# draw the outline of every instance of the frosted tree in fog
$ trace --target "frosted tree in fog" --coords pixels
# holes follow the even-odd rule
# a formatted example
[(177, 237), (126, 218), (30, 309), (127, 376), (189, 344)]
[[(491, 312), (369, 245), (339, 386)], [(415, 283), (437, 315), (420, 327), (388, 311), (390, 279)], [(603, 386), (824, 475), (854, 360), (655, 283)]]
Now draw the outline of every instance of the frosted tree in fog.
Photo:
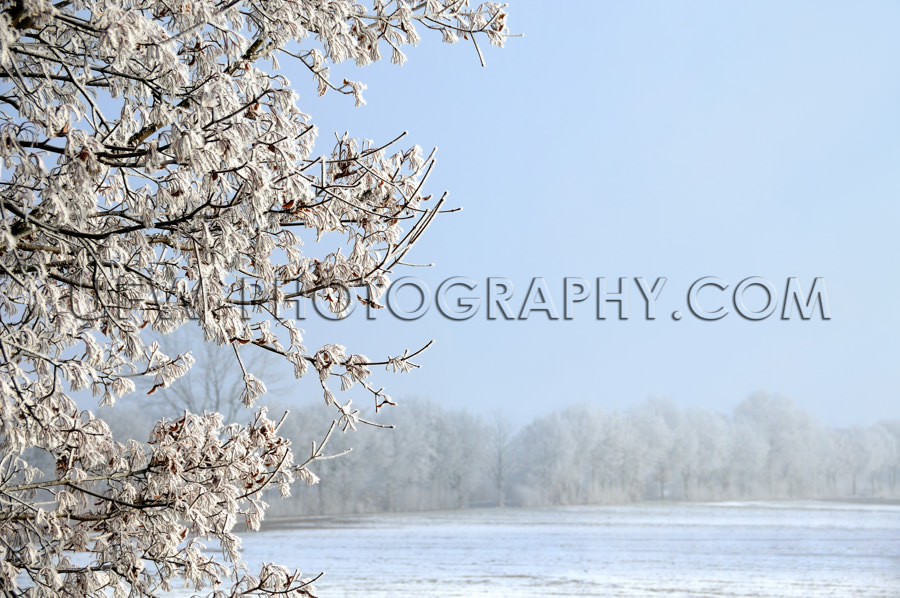
[(515, 454), (512, 443), (511, 425), (501, 411), (493, 416), (492, 421), (488, 425), (488, 461), (486, 471), (487, 475), (496, 494), (496, 506), (501, 507), (505, 506), (511, 477), (514, 469), (514, 458)]
[(434, 160), (416, 146), (400, 147), (400, 138), (373, 143), (344, 135), (323, 155), (313, 154), (316, 129), (278, 65), (287, 60), (308, 77), (317, 93), (347, 94), (362, 104), (364, 84), (330, 77), (330, 64), (351, 60), (361, 67), (388, 55), (395, 64), (405, 61), (404, 47), (418, 43), (421, 30), (434, 30), (447, 42), (503, 45), (506, 14), (498, 4), (429, 0), (412, 6), (402, 1), (165, 0), (105, 1), (5, 1), (0, 22), (0, 157), (2, 161), (0, 251), (0, 592), (8, 596), (149, 596), (168, 589), (174, 578), (215, 596), (309, 594), (308, 578), (276, 563), (251, 572), (240, 563), (236, 524), (257, 528), (266, 508), (261, 491), (273, 486), (286, 495), (293, 480), (317, 481), (308, 464), (322, 454), (322, 440), (298, 460), (279, 431), (280, 420), (257, 408), (246, 426), (226, 422), (218, 412), (188, 412), (157, 422), (148, 443), (112, 437), (108, 424), (76, 406), (71, 393), (89, 390), (104, 406), (135, 390), (135, 379), (150, 378), (149, 393), (165, 393), (193, 365), (189, 346), (167, 353), (145, 333), (170, 333), (195, 318), (206, 342), (229, 348), (241, 380), (240, 401), (250, 408), (267, 388), (250, 366), (249, 352), (264, 351), (288, 361), (298, 379), (308, 373), (320, 380), (323, 402), (335, 412), (332, 428), (352, 429), (361, 421), (358, 409), (337, 393), (360, 387), (376, 409), (393, 401), (370, 377), (375, 366), (401, 372), (415, 367), (416, 350), (374, 361), (337, 344), (306, 338), (285, 316), (292, 301), (318, 296), (340, 313), (359, 291), (376, 303), (397, 266), (440, 210), (444, 199), (423, 191)]

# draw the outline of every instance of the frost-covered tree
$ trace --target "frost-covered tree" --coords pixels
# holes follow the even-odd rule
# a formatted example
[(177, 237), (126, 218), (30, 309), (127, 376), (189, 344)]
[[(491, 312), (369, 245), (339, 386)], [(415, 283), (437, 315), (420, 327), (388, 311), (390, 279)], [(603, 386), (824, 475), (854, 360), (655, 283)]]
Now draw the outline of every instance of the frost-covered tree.
[[(185, 410), (195, 413), (207, 411), (222, 413), (225, 422), (234, 422), (247, 413), (239, 398), (244, 387), (244, 383), (241, 369), (235, 366), (232, 347), (203, 342), (196, 330), (182, 328), (177, 331), (159, 338), (160, 347), (165, 353), (178, 352), (179, 347), (192, 347), (191, 354), (194, 359), (191, 369), (165, 392), (155, 392), (140, 403), (153, 414), (177, 414)], [(294, 381), (277, 370), (278, 356), (268, 352), (255, 350), (242, 353), (242, 359), (245, 368), (257, 377), (266, 381), (267, 391), (276, 396), (288, 390)], [(145, 392), (154, 385), (150, 380), (150, 385), (145, 388), (138, 384), (138, 393)]]
[[(390, 53), (392, 63), (404, 62), (403, 46), (419, 42), (419, 30), (435, 30), (448, 42), (503, 44), (506, 15), (501, 5), (454, 0), (352, 2), (347, 0), (5, 0), (0, 9), (0, 316), (0, 593), (10, 596), (153, 596), (178, 578), (215, 596), (305, 594), (311, 587), (299, 573), (273, 563), (251, 573), (239, 561), (238, 521), (256, 529), (266, 506), (259, 496), (270, 485), (287, 492), (292, 480), (316, 481), (306, 466), (322, 452), (320, 442), (305, 460), (295, 460), (275, 421), (259, 409), (248, 425), (229, 424), (217, 413), (188, 413), (157, 423), (148, 443), (116, 441), (105, 422), (77, 406), (72, 393), (88, 389), (105, 405), (134, 390), (136, 377), (151, 377), (150, 392), (164, 392), (191, 367), (190, 347), (169, 356), (144, 333), (169, 333), (195, 318), (207, 342), (230, 348), (243, 380), (241, 401), (249, 407), (266, 388), (245, 366), (246, 351), (266, 351), (290, 362), (296, 376), (316, 375), (339, 426), (354, 427), (360, 416), (350, 402), (338, 401), (329, 382), (336, 377), (342, 391), (359, 384), (372, 393), (377, 408), (392, 400), (369, 381), (372, 365), (400, 372), (414, 367), (411, 352), (374, 362), (335, 343), (306, 348), (302, 334), (285, 315), (289, 302), (319, 296), (340, 311), (358, 286), (368, 301), (377, 301), (390, 275), (438, 212), (443, 201), (422, 192), (433, 161), (416, 147), (398, 150), (398, 139), (377, 145), (344, 136), (323, 156), (313, 154), (316, 130), (277, 64), (288, 59), (311, 76), (319, 93), (339, 92), (362, 100), (362, 83), (330, 79), (328, 65), (348, 60), (362, 66)], [(38, 455), (53, 462), (49, 472), (35, 467)]]
[(514, 469), (515, 454), (511, 443), (512, 439), (511, 425), (502, 412), (496, 412), (488, 426), (488, 461), (486, 469), (486, 473), (496, 494), (496, 505), (504, 508), (509, 490), (510, 478)]

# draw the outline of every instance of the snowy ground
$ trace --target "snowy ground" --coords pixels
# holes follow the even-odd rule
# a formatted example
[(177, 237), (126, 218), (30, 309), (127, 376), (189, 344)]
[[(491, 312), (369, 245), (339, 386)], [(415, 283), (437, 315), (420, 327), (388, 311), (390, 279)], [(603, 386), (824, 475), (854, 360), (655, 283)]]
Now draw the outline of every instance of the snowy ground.
[(653, 504), (606, 507), (489, 510), (304, 519), (280, 522), (277, 528), (246, 536), (243, 553), (248, 562), (272, 561), (300, 568), (307, 574), (326, 573), (316, 585), (320, 597), (516, 597), (579, 596), (622, 597), (785, 597), (900, 598), (900, 506), (812, 502), (761, 503)]

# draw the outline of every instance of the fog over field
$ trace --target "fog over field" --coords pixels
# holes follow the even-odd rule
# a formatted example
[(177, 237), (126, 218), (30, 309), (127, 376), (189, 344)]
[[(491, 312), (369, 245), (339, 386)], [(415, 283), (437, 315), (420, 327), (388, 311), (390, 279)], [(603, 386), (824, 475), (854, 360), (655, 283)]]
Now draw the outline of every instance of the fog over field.
[[(746, 398), (729, 416), (705, 410), (679, 408), (673, 401), (649, 399), (623, 412), (608, 412), (588, 404), (559, 410), (516, 429), (499, 413), (485, 415), (447, 408), (433, 401), (412, 399), (379, 414), (377, 420), (396, 427), (384, 430), (363, 425), (356, 431), (333, 435), (326, 452), (334, 455), (352, 447), (351, 453), (315, 464), (313, 470), (322, 480), (312, 487), (296, 486), (290, 499), (271, 498), (273, 516), (409, 511), (491, 506), (529, 506), (614, 504), (641, 501), (686, 501), (835, 498), (858, 500), (900, 499), (900, 421), (886, 421), (872, 426), (835, 429), (826, 427), (784, 397), (759, 394)], [(328, 426), (329, 416), (316, 406), (291, 410), (280, 431), (291, 439), (299, 456)], [(147, 408), (129, 410), (119, 404), (115, 424), (118, 433), (140, 437), (147, 424)], [(271, 406), (272, 415), (280, 414), (278, 405)]]

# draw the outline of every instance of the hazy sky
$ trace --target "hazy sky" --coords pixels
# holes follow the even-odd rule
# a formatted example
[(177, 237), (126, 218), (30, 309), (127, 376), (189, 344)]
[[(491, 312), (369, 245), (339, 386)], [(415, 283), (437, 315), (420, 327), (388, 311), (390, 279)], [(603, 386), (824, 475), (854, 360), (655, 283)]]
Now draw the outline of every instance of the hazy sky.
[[(416, 395), (477, 411), (516, 410), (518, 422), (571, 403), (588, 402), (610, 409), (624, 409), (650, 396), (670, 397), (680, 404), (726, 412), (756, 390), (784, 394), (831, 426), (840, 426), (900, 417), (900, 319), (896, 308), (900, 172), (900, 4), (893, 2), (741, 2), (703, 1), (629, 2), (625, 1), (509, 2), (509, 27), (526, 35), (485, 53), (488, 67), (481, 69), (472, 44), (447, 45), (428, 35), (402, 68), (387, 63), (345, 72), (369, 85), (365, 108), (333, 94), (317, 100), (310, 74), (296, 71), (290, 75), (304, 108), (321, 128), (319, 151), (329, 148), (335, 130), (384, 142), (406, 129), (409, 142), (440, 149), (428, 192), (450, 191), (449, 203), (464, 211), (438, 218), (411, 255), (411, 261), (436, 263), (433, 268), (397, 271), (426, 280), (433, 293), (443, 279), (461, 275), (476, 280), (482, 309), (468, 321), (449, 321), (434, 310), (408, 323), (381, 314), (374, 324), (357, 315), (337, 325), (314, 317), (304, 324), (309, 347), (336, 341), (374, 358), (437, 341), (421, 359), (424, 370), (405, 376), (376, 372), (376, 381), (398, 398)], [(520, 308), (532, 278), (543, 277), (560, 312), (565, 277), (630, 279), (629, 320), (596, 318), (596, 288), (570, 321), (551, 321), (541, 312), (523, 321), (487, 320), (485, 305), (488, 276), (509, 278), (516, 287), (510, 306)], [(776, 314), (760, 322), (742, 319), (728, 302), (737, 283), (753, 275), (770, 279), (778, 290)], [(832, 319), (780, 320), (787, 278), (795, 276), (806, 293), (817, 276), (824, 279)], [(686, 293), (694, 280), (714, 275), (731, 284), (726, 293), (710, 288), (701, 296), (710, 311), (722, 304), (732, 312), (719, 321), (701, 321), (686, 310)], [(635, 277), (667, 277), (653, 321), (646, 321)], [(758, 288), (747, 295), (748, 303), (765, 299)]]

